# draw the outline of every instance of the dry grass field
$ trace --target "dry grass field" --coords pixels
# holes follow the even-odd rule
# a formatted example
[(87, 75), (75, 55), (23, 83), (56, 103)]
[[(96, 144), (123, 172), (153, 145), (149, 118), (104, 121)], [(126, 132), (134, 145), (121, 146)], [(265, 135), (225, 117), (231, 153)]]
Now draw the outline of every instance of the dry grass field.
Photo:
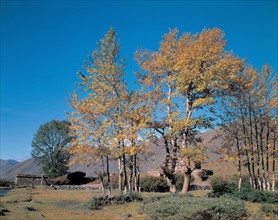
[[(6, 220), (33, 219), (70, 219), (74, 220), (85, 219), (92, 219), (99, 220), (106, 219), (117, 220), (148, 219), (148, 217), (143, 214), (138, 213), (139, 207), (143, 205), (139, 202), (116, 205), (104, 206), (101, 210), (90, 210), (87, 205), (88, 201), (94, 196), (101, 195), (101, 191), (85, 190), (56, 190), (43, 186), (37, 186), (35, 187), (17, 188), (10, 191), (4, 195), (0, 195), (0, 208), (9, 210), (9, 212), (5, 212), (5, 216), (0, 216), (0, 219)], [(260, 208), (260, 204), (246, 202), (246, 206), (249, 211), (255, 213)], [(209, 191), (192, 191), (193, 196), (200, 197), (206, 195)], [(160, 193), (142, 193), (144, 198), (151, 197)], [(131, 214), (131, 217), (127, 218), (127, 214)]]
[[(119, 205), (107, 206), (99, 210), (89, 210), (86, 204), (93, 196), (101, 195), (101, 192), (95, 191), (61, 190), (54, 190), (47, 187), (37, 187), (33, 188), (29, 187), (27, 188), (17, 188), (0, 197), (2, 206), (10, 211), (5, 213), (5, 216), (1, 216), (1, 219), (67, 219), (74, 219), (72, 220), (85, 219), (124, 219), (124, 214), (129, 214), (133, 216), (128, 219), (146, 219), (146, 216), (140, 215), (138, 214), (137, 209), (142, 205), (139, 203), (131, 203)], [(35, 210), (33, 211), (27, 210), (29, 206)]]

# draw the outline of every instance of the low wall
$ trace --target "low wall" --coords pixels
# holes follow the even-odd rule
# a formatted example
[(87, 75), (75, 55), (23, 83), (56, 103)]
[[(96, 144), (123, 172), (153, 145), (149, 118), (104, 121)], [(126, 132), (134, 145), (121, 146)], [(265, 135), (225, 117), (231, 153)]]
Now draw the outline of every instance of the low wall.
[(18, 174), (15, 179), (15, 184), (19, 186), (25, 186), (42, 185), (47, 185), (47, 181), (48, 177), (43, 175), (38, 175), (22, 174)]

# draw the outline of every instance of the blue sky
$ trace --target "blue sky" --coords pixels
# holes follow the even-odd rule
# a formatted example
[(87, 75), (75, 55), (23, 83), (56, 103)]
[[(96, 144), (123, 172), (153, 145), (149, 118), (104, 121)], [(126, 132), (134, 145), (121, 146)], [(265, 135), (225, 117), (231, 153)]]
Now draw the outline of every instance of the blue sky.
[(31, 144), (34, 134), (40, 125), (53, 119), (61, 120), (66, 117), (65, 112), (70, 110), (67, 100), (74, 87), (77, 80), (76, 72), (81, 69), (84, 61), (95, 48), (96, 42), (103, 37), (110, 26), (114, 27), (118, 33), (121, 44), (121, 55), (127, 57), (126, 79), (131, 89), (135, 88), (133, 72), (137, 71), (138, 67), (133, 58), (134, 52), (139, 48), (157, 49), (163, 34), (167, 33), (169, 28), (177, 27), (182, 32), (200, 33), (204, 27), (209, 28), (218, 27), (225, 31), (228, 42), (226, 49), (231, 50), (242, 58), (247, 57), (250, 64), (257, 68), (269, 63), (277, 73), (277, 19), (277, 0), (271, 1), (264, 0), (260, 1), (5, 1), (1, 0), (1, 151), (0, 158), (22, 160), (30, 158)]

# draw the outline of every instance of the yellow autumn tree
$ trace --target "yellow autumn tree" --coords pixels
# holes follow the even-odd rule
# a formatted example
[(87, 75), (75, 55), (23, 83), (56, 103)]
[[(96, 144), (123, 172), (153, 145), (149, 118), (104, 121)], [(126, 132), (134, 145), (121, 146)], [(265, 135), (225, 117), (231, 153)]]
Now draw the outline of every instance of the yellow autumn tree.
[(249, 66), (244, 69), (234, 80), (234, 87), (229, 96), (221, 100), (220, 110), (218, 114), (221, 124), (222, 134), (226, 143), (223, 147), (229, 150), (229, 159), (237, 159), (238, 165), (239, 177), (238, 188), (240, 191), (241, 179), (241, 162), (246, 163), (250, 182), (251, 189), (266, 190), (275, 190), (275, 177), (277, 158), (277, 151), (276, 147), (277, 137), (277, 87), (277, 74), (275, 74), (270, 66), (266, 65), (259, 71)]
[(104, 191), (104, 174), (106, 171), (108, 179), (109, 193), (111, 193), (111, 188), (109, 170), (109, 161), (113, 160), (117, 160), (118, 164), (119, 177), (119, 190), (126, 193), (128, 189), (138, 191), (140, 174), (139, 171), (139, 154), (143, 154), (148, 151), (147, 137), (139, 140), (139, 136), (145, 137), (143, 130), (145, 129), (149, 116), (149, 109), (145, 108), (143, 99), (136, 93), (129, 93), (126, 82), (123, 80), (125, 61), (119, 57), (120, 48), (119, 43), (116, 38), (116, 31), (110, 28), (105, 36), (100, 42), (95, 50), (85, 63), (84, 71), (79, 73), (79, 93), (75, 92), (71, 95), (70, 104), (73, 110), (69, 115), (71, 122), (71, 135), (76, 137), (71, 143), (70, 153), (76, 155), (73, 163), (80, 162), (97, 164), (101, 164), (100, 177)]
[[(88, 163), (92, 161), (97, 162), (106, 158), (106, 167), (109, 167), (108, 160), (116, 157), (122, 162), (122, 154), (114, 155), (116, 148), (120, 149), (122, 141), (120, 136), (123, 129), (124, 107), (128, 94), (127, 86), (123, 79), (124, 69), (124, 60), (120, 59), (119, 54), (120, 48), (119, 43), (116, 39), (116, 31), (111, 28), (97, 46), (96, 50), (89, 57), (88, 62), (85, 62), (84, 71), (79, 73), (79, 77), (81, 81), (79, 84), (81, 91), (85, 92), (81, 99), (75, 92), (71, 97), (70, 103), (74, 111), (70, 114), (72, 135), (78, 137), (71, 143), (72, 145), (70, 152), (76, 155), (76, 160), (82, 160)], [(119, 172), (122, 176), (122, 168), (119, 166)], [(109, 177), (109, 170), (107, 169), (108, 179)]]
[(224, 50), (226, 43), (224, 39), (224, 32), (217, 28), (211, 30), (205, 29), (200, 34), (195, 34), (185, 33), (178, 37), (178, 29), (172, 30), (164, 36), (157, 53), (146, 50), (140, 50), (136, 52), (136, 58), (143, 72), (138, 76), (143, 88), (149, 96), (159, 113), (156, 114), (163, 116), (149, 124), (161, 135), (164, 140), (166, 152), (164, 171), (171, 183), (169, 185), (175, 193), (175, 180), (176, 167), (178, 163), (183, 166), (184, 182), (182, 192), (184, 193), (188, 191), (191, 174), (196, 164), (200, 164), (204, 159), (203, 147), (198, 144), (199, 140), (195, 137), (199, 130), (197, 129), (210, 127), (211, 122), (211, 118), (205, 115), (199, 116), (192, 114), (195, 112), (215, 103), (216, 96), (230, 87), (230, 82), (234, 78), (236, 73), (242, 70), (244, 62), (230, 52)]

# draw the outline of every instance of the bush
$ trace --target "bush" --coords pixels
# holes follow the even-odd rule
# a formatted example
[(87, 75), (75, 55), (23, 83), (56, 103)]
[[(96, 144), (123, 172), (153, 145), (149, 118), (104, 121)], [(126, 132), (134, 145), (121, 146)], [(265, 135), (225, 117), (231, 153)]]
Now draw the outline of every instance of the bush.
[(237, 187), (235, 183), (231, 181), (223, 179), (224, 178), (216, 178), (211, 181), (212, 188), (212, 193), (209, 195), (213, 197), (218, 197), (225, 194), (230, 193), (235, 193), (237, 189)]
[(101, 209), (102, 206), (114, 204), (120, 204), (132, 202), (143, 201), (143, 197), (139, 194), (135, 193), (131, 193), (127, 194), (121, 194), (113, 196), (109, 196), (105, 195), (106, 196), (93, 197), (88, 203), (89, 208), (93, 210), (96, 210)]
[(249, 189), (243, 189), (240, 191), (238, 191), (234, 193), (235, 197), (239, 198), (239, 199), (252, 202), (263, 203), (278, 203), (278, 193), (266, 191), (253, 190)]
[(142, 177), (140, 181), (141, 181), (141, 191), (148, 192), (168, 192), (169, 190), (169, 188), (167, 184), (167, 181), (162, 177), (144, 176), (146, 177)]
[(240, 200), (233, 198), (233, 199), (225, 197), (216, 198), (212, 198), (204, 197), (200, 198), (189, 196), (173, 195), (169, 195), (155, 200), (151, 203), (146, 204), (142, 206), (140, 212), (145, 213), (152, 219), (173, 219), (177, 220), (182, 219), (199, 220), (208, 219), (218, 220), (223, 219), (236, 220), (245, 218), (247, 215), (247, 211), (244, 202)]
[(262, 204), (261, 209), (260, 207), (260, 211), (266, 214), (267, 215), (271, 215), (278, 216), (278, 208), (277, 204)]
[(245, 184), (240, 191), (238, 191), (235, 183), (231, 181), (225, 180), (221, 178), (217, 178), (212, 181), (212, 193), (209, 194), (210, 197), (218, 197), (227, 194), (229, 194), (239, 199), (246, 201), (261, 203), (278, 203), (278, 193), (271, 192), (267, 191), (253, 190), (250, 188), (248, 184)]
[(8, 187), (16, 185), (15, 184), (13, 181), (11, 181), (4, 179), (0, 178), (0, 187)]

